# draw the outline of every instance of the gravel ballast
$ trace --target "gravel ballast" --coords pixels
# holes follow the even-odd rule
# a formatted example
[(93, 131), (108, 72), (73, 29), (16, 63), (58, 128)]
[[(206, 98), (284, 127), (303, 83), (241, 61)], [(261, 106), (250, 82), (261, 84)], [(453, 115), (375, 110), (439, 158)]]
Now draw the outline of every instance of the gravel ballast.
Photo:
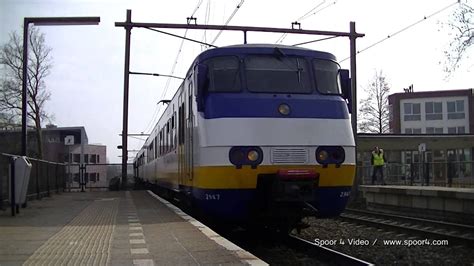
[(436, 239), (426, 238), (420, 235), (407, 234), (351, 223), (344, 221), (340, 218), (333, 219), (308, 219), (307, 221), (311, 226), (301, 232), (300, 236), (308, 240), (325, 246), (366, 261), (381, 265), (472, 265), (474, 262), (474, 249), (468, 246), (453, 244), (444, 239)]

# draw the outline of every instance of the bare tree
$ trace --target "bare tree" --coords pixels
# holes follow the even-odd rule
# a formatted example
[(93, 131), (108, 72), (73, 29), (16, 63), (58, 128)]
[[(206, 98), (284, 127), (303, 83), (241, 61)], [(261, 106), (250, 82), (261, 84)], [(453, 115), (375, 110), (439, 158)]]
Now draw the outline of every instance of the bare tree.
[[(52, 66), (52, 59), (50, 55), (51, 48), (46, 46), (44, 35), (35, 28), (31, 28), (28, 34), (28, 58), (27, 85), (28, 125), (35, 128), (37, 140), (38, 157), (42, 159), (43, 155), (41, 125), (43, 121), (49, 117), (44, 108), (46, 102), (50, 97), (50, 93), (47, 89), (44, 80), (49, 73)], [(21, 114), (21, 105), (22, 77), (23, 71), (22, 67), (23, 51), (23, 40), (16, 32), (10, 33), (10, 40), (1, 47), (0, 54), (0, 63), (4, 72), (0, 85), (0, 112), (7, 116), (9, 121), (18, 121)]]
[(390, 90), (390, 88), (383, 75), (382, 71), (378, 72), (376, 71), (372, 81), (370, 83), (365, 89), (368, 95), (367, 98), (361, 100), (358, 116), (358, 128), (360, 132), (369, 133), (385, 133), (389, 132), (389, 114), (388, 97)]
[(453, 72), (458, 68), (461, 61), (466, 55), (467, 51), (474, 43), (474, 9), (466, 3), (460, 2), (459, 6), (454, 12), (450, 20), (447, 24), (450, 29), (454, 32), (454, 36), (451, 41), (447, 50), (444, 51), (445, 55), (445, 71), (449, 76)]

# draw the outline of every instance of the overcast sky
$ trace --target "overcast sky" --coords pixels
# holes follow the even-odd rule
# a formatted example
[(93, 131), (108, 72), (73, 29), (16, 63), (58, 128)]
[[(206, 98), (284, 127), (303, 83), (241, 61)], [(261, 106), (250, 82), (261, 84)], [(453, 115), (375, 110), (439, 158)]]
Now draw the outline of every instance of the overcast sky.
[[(194, 16), (199, 24), (225, 24), (241, 0), (175, 0), (171, 1), (149, 0), (136, 1), (114, 0), (0, 0), (0, 44), (7, 42), (12, 31), (21, 32), (23, 17), (60, 16), (101, 16), (101, 23), (97, 26), (41, 26), (40, 31), (46, 34), (47, 45), (51, 47), (54, 66), (46, 82), (52, 94), (47, 106), (48, 112), (54, 114), (53, 123), (59, 126), (85, 126), (90, 143), (106, 144), (109, 162), (120, 162), (120, 151), (115, 148), (121, 144), (123, 89), (123, 76), (125, 29), (115, 27), (113, 23), (125, 21), (126, 9), (132, 9), (132, 22), (186, 23), (186, 19), (199, 6)], [(253, 26), (290, 28), (292, 23), (319, 5), (309, 16), (301, 21), (302, 29), (349, 31), (349, 21), (355, 21), (357, 31), (367, 35), (357, 40), (357, 49), (361, 50), (410, 25), (456, 2), (452, 0), (390, 0), (357, 0), (319, 1), (245, 0), (229, 24)], [(469, 58), (464, 60), (459, 70), (447, 80), (443, 71), (444, 51), (448, 46), (451, 39), (450, 32), (442, 24), (447, 22), (458, 5), (454, 5), (440, 13), (359, 54), (357, 58), (358, 93), (360, 97), (364, 97), (363, 90), (377, 71), (383, 71), (391, 87), (391, 93), (401, 92), (412, 83), (415, 91), (464, 89), (474, 87), (472, 78), (473, 64)], [(129, 133), (149, 133), (157, 118), (157, 104), (166, 89), (165, 99), (171, 98), (179, 84), (178, 80), (160, 77), (130, 76)], [(130, 71), (170, 74), (182, 40), (144, 29), (134, 28), (132, 32)], [(349, 57), (349, 38), (337, 38), (332, 40), (305, 45), (304, 47), (332, 52), (340, 60)], [(185, 42), (173, 74), (177, 76), (184, 76), (191, 62), (204, 49), (198, 44)], [(248, 33), (248, 43), (276, 43), (282, 34)], [(243, 43), (242, 34), (225, 32), (214, 43), (219, 46)], [(210, 42), (216, 37), (217, 31), (189, 31), (187, 37)], [(293, 44), (316, 39), (320, 37), (290, 35), (283, 39), (283, 44)], [(139, 149), (144, 141), (129, 138), (129, 149)], [(349, 68), (349, 59), (340, 63), (343, 68)], [(167, 30), (183, 36), (185, 30)], [(473, 48), (468, 55), (473, 55)]]

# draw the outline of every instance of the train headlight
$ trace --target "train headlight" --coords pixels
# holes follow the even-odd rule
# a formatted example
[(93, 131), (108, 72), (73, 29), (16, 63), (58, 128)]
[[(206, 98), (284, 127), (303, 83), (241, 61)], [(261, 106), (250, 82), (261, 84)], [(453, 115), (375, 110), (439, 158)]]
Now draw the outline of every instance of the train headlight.
[(249, 165), (254, 170), (258, 165), (262, 163), (263, 159), (263, 151), (260, 147), (252, 146), (235, 146), (230, 149), (229, 154), (229, 159), (232, 164), (236, 166), (237, 169), (241, 169), (245, 165)]
[(247, 154), (247, 159), (252, 162), (254, 162), (258, 160), (259, 158), (259, 153), (255, 150), (250, 150)]
[(243, 164), (245, 157), (245, 155), (243, 150), (238, 148), (232, 148), (229, 155), (231, 163), (238, 166)]
[(290, 107), (286, 104), (281, 104), (280, 106), (279, 104), (278, 110), (280, 114), (284, 115), (288, 115), (290, 112)]
[(329, 156), (328, 152), (324, 150), (320, 150), (317, 154), (317, 158), (318, 162), (320, 162), (321, 163), (326, 161), (329, 157)]
[(315, 154), (317, 162), (323, 165), (334, 164), (338, 167), (339, 166), (345, 161), (345, 151), (343, 147), (339, 146), (319, 146), (316, 150)]

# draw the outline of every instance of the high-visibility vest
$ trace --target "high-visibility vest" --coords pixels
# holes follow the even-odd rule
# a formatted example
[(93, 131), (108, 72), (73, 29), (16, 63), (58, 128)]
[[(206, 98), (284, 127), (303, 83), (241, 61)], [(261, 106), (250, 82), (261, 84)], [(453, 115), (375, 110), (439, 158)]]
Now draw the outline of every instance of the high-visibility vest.
[(372, 153), (374, 157), (374, 166), (383, 166), (384, 164), (383, 153), (382, 151), (379, 155), (377, 152), (372, 152)]

